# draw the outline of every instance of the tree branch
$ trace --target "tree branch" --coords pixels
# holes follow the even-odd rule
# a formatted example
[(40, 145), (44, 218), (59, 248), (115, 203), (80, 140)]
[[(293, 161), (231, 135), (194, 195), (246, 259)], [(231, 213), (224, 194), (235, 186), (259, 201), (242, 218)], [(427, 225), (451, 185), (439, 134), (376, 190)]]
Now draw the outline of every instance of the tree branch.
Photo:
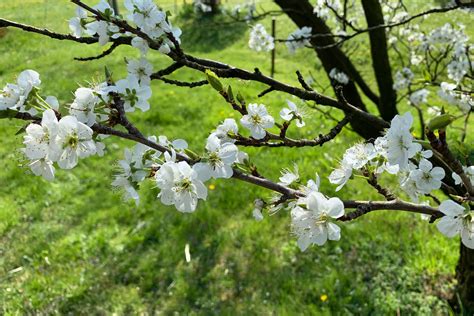
[[(356, 211), (347, 214), (339, 218), (340, 221), (349, 221), (375, 210), (387, 210), (406, 211), (410, 212), (431, 215), (434, 219), (443, 216), (441, 212), (434, 208), (426, 205), (419, 205), (399, 200), (387, 201), (365, 201), (343, 200), (344, 207), (347, 209), (356, 209)], [(92, 130), (98, 134), (111, 135), (143, 144), (158, 151), (171, 153), (170, 149), (163, 146), (146, 138), (125, 117), (122, 123), (127, 125), (126, 127), (129, 132), (123, 132), (101, 124), (97, 123), (92, 126)], [(302, 192), (289, 188), (260, 176), (256, 176), (244, 173), (234, 168), (233, 173), (233, 178), (241, 180), (270, 190), (281, 194), (290, 200), (304, 196)], [(27, 113), (18, 113), (14, 117), (22, 120), (31, 121), (36, 121), (40, 119)], [(183, 154), (176, 153), (177, 160), (181, 161), (185, 161), (191, 164), (197, 162)], [(116, 107), (120, 109), (120, 102), (116, 102)]]

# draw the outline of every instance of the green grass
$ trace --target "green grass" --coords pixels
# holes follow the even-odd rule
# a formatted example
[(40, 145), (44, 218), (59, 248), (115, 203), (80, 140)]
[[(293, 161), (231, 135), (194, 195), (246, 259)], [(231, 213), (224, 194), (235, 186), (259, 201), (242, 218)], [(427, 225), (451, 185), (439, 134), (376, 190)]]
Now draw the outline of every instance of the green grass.
[[(269, 193), (234, 180), (210, 181), (217, 187), (193, 214), (181, 214), (171, 207), (165, 207), (156, 198), (157, 190), (150, 182), (142, 186), (140, 207), (122, 202), (119, 192), (113, 192), (110, 182), (123, 148), (132, 143), (108, 139), (106, 157), (84, 159), (73, 171), (57, 171), (57, 178), (52, 184), (28, 173), (20, 152), (22, 136), (13, 136), (23, 122), (2, 120), (0, 124), (1, 141), (0, 160), (0, 313), (10, 315), (37, 314), (121, 314), (158, 313), (203, 314), (395, 314), (439, 314), (448, 312), (446, 301), (452, 287), (452, 279), (458, 255), (458, 241), (446, 239), (418, 216), (387, 211), (367, 215), (362, 219), (342, 225), (342, 240), (300, 253), (289, 229), (289, 213), (281, 212), (257, 224), (251, 216), (253, 200)], [(63, 105), (72, 101), (72, 92), (80, 85), (102, 77), (105, 64), (119, 80), (125, 73), (123, 56), (138, 56), (134, 50), (121, 47), (112, 55), (101, 60), (85, 63), (73, 61), (73, 57), (96, 55), (102, 48), (52, 40), (10, 29), (0, 40), (0, 85), (12, 81), (20, 71), (30, 68), (41, 72), (43, 94), (55, 94)], [(146, 134), (185, 138), (194, 150), (201, 151), (208, 132), (225, 118), (235, 115), (209, 86), (190, 90), (153, 82), (152, 109), (146, 113), (134, 113), (131, 117)], [(333, 194), (334, 187), (328, 184), (327, 176), (347, 146), (358, 138), (347, 129), (332, 145), (298, 150), (276, 149), (248, 149), (249, 153), (264, 175), (276, 179), (280, 168), (298, 163), (303, 177), (310, 179), (316, 170), (322, 177), (322, 191)], [(267, 74), (269, 70), (269, 56), (253, 54), (247, 48), (248, 31), (240, 27), (231, 32), (227, 29), (213, 29), (206, 38), (192, 21), (180, 21), (194, 36), (184, 34), (183, 45), (189, 52), (249, 69), (257, 65)], [(74, 7), (50, 1), (25, 1), (0, 4), (0, 15), (6, 18), (67, 32), (67, 19), (73, 15)], [(302, 51), (291, 57), (281, 46), (277, 60), (277, 78), (296, 85), (295, 69), (310, 70), (323, 83), (327, 81), (311, 51)], [(259, 100), (255, 96), (265, 88), (261, 85), (229, 80), (249, 101), (266, 103), (275, 117), (288, 95), (272, 93)], [(378, 198), (363, 181), (355, 180), (338, 195), (342, 198), (357, 197), (363, 199)], [(315, 113), (310, 113), (309, 127), (299, 133), (309, 137), (328, 131), (332, 125)], [(362, 50), (353, 57), (365, 75), (371, 72)], [(202, 80), (202, 74), (183, 69), (176, 77), (183, 80)], [(153, 55), (150, 59), (157, 70), (170, 63), (165, 56)], [(192, 260), (187, 264), (184, 254), (185, 244), (190, 244)], [(279, 26), (293, 28), (287, 20), (279, 19)], [(209, 48), (211, 35), (215, 40), (213, 49)]]

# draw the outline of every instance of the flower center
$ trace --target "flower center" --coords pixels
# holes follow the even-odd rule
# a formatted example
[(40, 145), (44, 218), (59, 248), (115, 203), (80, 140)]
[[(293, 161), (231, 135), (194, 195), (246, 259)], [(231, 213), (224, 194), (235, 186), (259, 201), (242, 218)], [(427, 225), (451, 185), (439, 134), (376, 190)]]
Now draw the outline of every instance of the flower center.
[(209, 161), (210, 165), (215, 166), (213, 167), (218, 166), (222, 164), (221, 158), (218, 156), (216, 152), (213, 152), (209, 154)]
[(252, 115), (251, 118), (252, 122), (257, 125), (258, 124), (262, 123), (260, 122), (262, 121), (260, 116), (255, 114), (256, 115)]
[(423, 178), (422, 176), (423, 180), (424, 180), (428, 182), (429, 181), (432, 179), (431, 173), (427, 172), (426, 172), (424, 173), (423, 174)]
[(329, 217), (328, 216), (324, 211), (322, 214), (320, 214), (317, 218), (316, 216), (315, 223), (316, 225), (320, 225), (325, 223), (327, 222)]
[(66, 141), (66, 147), (70, 147), (74, 149), (75, 148), (77, 147), (79, 142), (79, 138), (78, 138), (77, 134), (73, 134), (69, 136)]
[(192, 181), (188, 178), (184, 178), (178, 185), (177, 191), (179, 192), (184, 191), (190, 191), (192, 183)]

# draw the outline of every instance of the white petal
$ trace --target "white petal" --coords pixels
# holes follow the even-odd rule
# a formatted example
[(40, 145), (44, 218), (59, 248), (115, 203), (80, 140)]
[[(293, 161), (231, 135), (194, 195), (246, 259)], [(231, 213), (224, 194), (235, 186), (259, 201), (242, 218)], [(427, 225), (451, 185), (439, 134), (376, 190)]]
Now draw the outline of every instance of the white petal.
[(471, 249), (474, 249), (474, 233), (470, 231), (465, 226), (462, 230), (461, 234), (462, 242), (465, 246)]
[(193, 169), (197, 172), (198, 176), (198, 179), (204, 182), (205, 181), (209, 180), (211, 178), (212, 172), (211, 168), (208, 163), (195, 163), (197, 164), (193, 165)]
[(331, 240), (336, 240), (334, 241), (340, 240), (341, 235), (340, 232), (341, 231), (339, 226), (333, 223), (329, 222), (327, 225), (328, 227), (328, 239)]
[(320, 246), (324, 245), (328, 239), (328, 230), (326, 226), (327, 225), (318, 225), (316, 230), (313, 230), (313, 235), (312, 239), (313, 243), (314, 243)]
[(304, 251), (308, 248), (311, 243), (311, 236), (308, 234), (302, 234), (298, 239), (297, 244), (301, 251)]
[(344, 205), (342, 201), (338, 198), (334, 198), (336, 197), (329, 199), (326, 204), (328, 209), (328, 215), (334, 218), (338, 218), (344, 215)]
[(450, 238), (451, 238), (458, 234), (461, 228), (461, 220), (452, 218), (453, 217), (446, 216), (442, 218), (441, 218), (437, 224), (437, 227), (440, 232), (444, 235)]
[(453, 217), (464, 213), (464, 207), (458, 204), (451, 200), (446, 200), (441, 203), (439, 207), (439, 210), (443, 213), (449, 216)]

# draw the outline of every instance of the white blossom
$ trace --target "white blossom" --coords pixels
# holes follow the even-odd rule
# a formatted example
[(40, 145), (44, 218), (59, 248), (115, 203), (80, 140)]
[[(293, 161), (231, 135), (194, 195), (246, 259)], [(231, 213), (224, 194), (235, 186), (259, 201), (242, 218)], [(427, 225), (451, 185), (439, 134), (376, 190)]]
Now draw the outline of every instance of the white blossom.
[(30, 160), (36, 160), (45, 158), (52, 159), (50, 152), (54, 150), (53, 146), (55, 145), (55, 138), (58, 131), (58, 121), (53, 110), (50, 109), (43, 112), (41, 124), (30, 123), (26, 129), (23, 143), (26, 145), (25, 154)]
[(58, 135), (57, 139), (58, 149), (58, 165), (63, 169), (71, 169), (77, 165), (78, 159), (87, 157), (96, 153), (95, 143), (92, 139), (93, 131), (86, 125), (78, 121), (76, 117), (72, 116), (65, 116), (58, 122)]
[(114, 176), (114, 181), (112, 182), (112, 186), (122, 189), (124, 193), (124, 200), (133, 199), (138, 207), (139, 201), (139, 195), (135, 187), (139, 184), (136, 179), (136, 172), (132, 172), (132, 170), (136, 170), (134, 165), (136, 162), (133, 158), (132, 154), (127, 148), (125, 151), (125, 159), (118, 162), (118, 163), (122, 171)]
[(98, 40), (99, 45), (103, 46), (107, 44), (110, 40), (110, 38), (117, 38), (119, 35), (119, 31), (120, 31), (119, 27), (114, 24), (103, 21), (95, 21), (90, 23), (86, 24), (85, 32), (89, 35), (94, 36), (92, 35), (96, 35), (99, 37)]
[(149, 63), (147, 59), (143, 58), (142, 58), (138, 60), (132, 60), (128, 61), (127, 68), (129, 75), (134, 77), (138, 79), (140, 84), (143, 85), (149, 85), (150, 83), (150, 77), (153, 71), (153, 66)]
[(369, 143), (363, 144), (365, 143), (359, 143), (349, 148), (345, 153), (343, 159), (346, 165), (350, 166), (353, 169), (359, 169), (361, 168), (378, 155), (373, 144)]
[(416, 106), (420, 105), (422, 103), (426, 103), (427, 101), (427, 97), (429, 93), (429, 91), (425, 89), (421, 89), (412, 93), (409, 98), (410, 102), (411, 103)]
[(323, 20), (327, 20), (330, 16), (331, 9), (338, 11), (336, 10), (340, 9), (341, 5), (339, 0), (317, 0), (317, 1), (314, 6), (313, 13)]
[(440, 90), (439, 88), (438, 94), (441, 98), (450, 104), (456, 104), (457, 102), (456, 94), (454, 92), (455, 87), (456, 89), (456, 84), (452, 84), (447, 82), (442, 82), (440, 85)]
[(52, 161), (45, 157), (40, 159), (32, 160), (29, 164), (29, 166), (32, 172), (37, 176), (41, 176), (45, 179), (49, 181), (53, 181), (55, 174), (55, 169)]
[(118, 93), (119, 93), (124, 102), (124, 108), (126, 112), (134, 112), (136, 107), (144, 112), (148, 111), (150, 107), (148, 100), (151, 96), (151, 88), (146, 85), (140, 85), (137, 78), (132, 76), (130, 76), (125, 79), (120, 80), (115, 84), (115, 88), (112, 88)]
[(408, 112), (401, 116), (397, 115), (392, 119), (390, 127), (386, 134), (387, 146), (387, 157), (390, 164), (395, 165), (399, 165), (400, 170), (406, 168), (408, 164), (408, 159), (413, 157), (418, 151), (421, 151), (421, 145), (413, 142), (413, 137), (410, 131), (411, 126), (413, 122), (413, 116)]
[(448, 77), (458, 83), (459, 83), (468, 72), (470, 69), (471, 64), (470, 64), (469, 60), (465, 57), (461, 58), (456, 58), (451, 61), (448, 65), (447, 67)]
[(419, 164), (418, 168), (410, 172), (410, 177), (416, 184), (418, 191), (425, 194), (429, 194), (433, 190), (441, 188), (441, 181), (445, 175), (445, 171), (440, 167), (433, 167), (431, 163), (427, 159), (422, 159)]
[(340, 228), (329, 220), (332, 218), (336, 219), (344, 215), (344, 206), (341, 200), (337, 198), (332, 198), (328, 199), (322, 194), (318, 192), (311, 192), (304, 200), (305, 203), (304, 208), (299, 206), (293, 208), (291, 212), (293, 232), (298, 236), (298, 245), (302, 251), (306, 250), (310, 244), (314, 244), (321, 245), (325, 244), (327, 240), (340, 240)]
[(209, 5), (205, 3), (201, 0), (193, 0), (193, 4), (195, 8), (195, 10), (200, 11), (204, 13), (212, 12), (212, 7)]
[(305, 126), (305, 122), (303, 120), (303, 115), (296, 105), (296, 104), (288, 100), (286, 100), (287, 104), (288, 104), (288, 108), (283, 108), (280, 112), (280, 116), (283, 120), (287, 121), (296, 120), (296, 126), (299, 127), (303, 127)]
[(82, 36), (84, 30), (85, 30), (84, 26), (85, 20), (87, 17), (87, 11), (83, 9), (84, 8), (78, 6), (76, 9), (76, 17), (70, 19), (69, 22), (69, 27), (74, 37), (79, 38)]
[(295, 163), (293, 171), (287, 168), (284, 168), (281, 172), (281, 176), (279, 179), (279, 184), (283, 185), (288, 187), (289, 186), (295, 182), (298, 182), (300, 179), (299, 174), (298, 167)]
[(0, 90), (0, 110), (10, 109), (19, 111), (20, 112), (26, 112), (32, 115), (36, 115), (37, 110), (28, 103), (31, 91), (36, 88), (38, 88), (41, 83), (41, 81), (37, 72), (33, 70), (25, 70), (20, 73), (17, 79), (17, 84), (7, 84), (1, 92)]
[(162, 203), (166, 205), (174, 205), (180, 212), (194, 212), (197, 206), (198, 199), (206, 199), (207, 195), (207, 190), (203, 183), (198, 178), (197, 172), (193, 169), (186, 162), (182, 161), (177, 163), (173, 162), (168, 162), (162, 165), (155, 175), (156, 182), (161, 191), (158, 195), (160, 198)]
[(197, 163), (192, 167), (197, 171), (200, 181), (206, 181), (211, 178), (228, 178), (232, 177), (233, 173), (232, 165), (235, 161), (238, 150), (236, 146), (232, 143), (222, 143), (216, 135), (212, 134), (207, 139), (206, 149), (207, 151), (206, 161)]
[(462, 93), (464, 94), (461, 94), (457, 104), (461, 111), (466, 114), (473, 110), (474, 108), (474, 100), (470, 95), (466, 94)]
[(93, 90), (89, 88), (85, 88), (81, 87), (75, 91), (75, 98), (73, 102), (70, 107), (69, 111), (70, 115), (76, 117), (78, 121), (83, 123), (89, 126), (91, 126), (97, 122), (97, 116), (95, 112), (95, 106), (99, 101), (99, 97), (95, 94)]
[(149, 49), (149, 47), (148, 42), (140, 37), (134, 37), (131, 42), (131, 45), (136, 48), (139, 49), (142, 55), (146, 55)]
[(248, 44), (251, 49), (256, 51), (259, 52), (263, 51), (266, 52), (270, 51), (274, 49), (274, 40), (266, 31), (263, 25), (261, 24), (256, 24), (252, 29), (250, 36), (249, 42)]
[(336, 187), (336, 192), (340, 190), (346, 183), (350, 178), (352, 175), (352, 168), (347, 162), (343, 161), (340, 167), (336, 169), (329, 175), (329, 179), (330, 183), (338, 185), (337, 189)]
[(223, 143), (228, 143), (226, 142), (235, 143), (235, 139), (234, 139), (228, 135), (237, 135), (238, 133), (238, 126), (234, 119), (225, 119), (223, 123), (217, 126), (217, 127), (213, 134), (217, 136), (221, 141)]
[(125, 0), (125, 6), (130, 13), (127, 18), (132, 21), (144, 32), (148, 34), (154, 32), (157, 27), (157, 25), (165, 21), (166, 15), (154, 4), (153, 0)]
[(256, 199), (254, 202), (254, 208), (252, 214), (256, 221), (261, 221), (265, 218), (264, 217), (262, 213), (262, 210), (264, 206), (264, 202), (260, 199)]
[(246, 164), (247, 161), (248, 163), (249, 158), (248, 154), (242, 151), (238, 151), (236, 159), (236, 163), (242, 164)]
[(334, 80), (340, 84), (345, 85), (349, 83), (349, 78), (345, 73), (341, 71), (336, 68), (332, 68), (329, 74), (329, 77)]
[(407, 176), (401, 183), (400, 187), (409, 197), (413, 202), (417, 203), (419, 200), (419, 195), (420, 193), (415, 180), (409, 176)]
[(310, 27), (304, 27), (302, 28), (297, 30), (290, 34), (287, 39), (286, 44), (287, 47), (290, 53), (295, 53), (296, 50), (300, 48), (304, 47), (310, 44), (310, 40), (312, 35), (312, 28)]
[(447, 200), (440, 203), (439, 209), (445, 216), (441, 218), (437, 224), (437, 228), (441, 233), (450, 238), (460, 234), (462, 242), (468, 248), (474, 249), (474, 212), (462, 206), (451, 200)]
[(25, 147), (24, 152), (26, 157), (30, 160), (29, 166), (34, 174), (42, 177), (50, 181), (54, 179), (54, 172), (55, 170), (52, 159), (55, 159), (56, 144), (55, 140), (58, 128), (58, 121), (53, 110), (50, 109), (43, 112), (41, 124), (32, 123), (28, 125), (25, 132), (24, 141)]
[(274, 119), (267, 111), (265, 105), (261, 104), (249, 104), (247, 109), (249, 113), (242, 117), (240, 121), (243, 126), (251, 131), (252, 137), (256, 139), (261, 139), (265, 137), (266, 133), (265, 129), (273, 127), (274, 123)]
[[(473, 184), (474, 186), (474, 166), (471, 166), (467, 167), (463, 166), (463, 170), (466, 175), (470, 180), (471, 184)], [(462, 184), (462, 180), (460, 176), (456, 173), (454, 171), (452, 174), (452, 178), (454, 179), (455, 183), (455, 185), (459, 185)]]
[(175, 39), (178, 44), (181, 44), (180, 37), (182, 33), (181, 29), (178, 27), (173, 27), (170, 22), (164, 22), (160, 24), (164, 31), (165, 32), (169, 35), (167, 36), (160, 37), (163, 41), (161, 47), (160, 45), (159, 51), (164, 54), (167, 54), (171, 52), (171, 49), (174, 49), (175, 47), (174, 43), (167, 37), (171, 36)]
[(393, 88), (396, 90), (401, 90), (407, 88), (410, 84), (414, 77), (413, 73), (409, 68), (405, 67), (400, 71), (398, 71), (395, 75)]

